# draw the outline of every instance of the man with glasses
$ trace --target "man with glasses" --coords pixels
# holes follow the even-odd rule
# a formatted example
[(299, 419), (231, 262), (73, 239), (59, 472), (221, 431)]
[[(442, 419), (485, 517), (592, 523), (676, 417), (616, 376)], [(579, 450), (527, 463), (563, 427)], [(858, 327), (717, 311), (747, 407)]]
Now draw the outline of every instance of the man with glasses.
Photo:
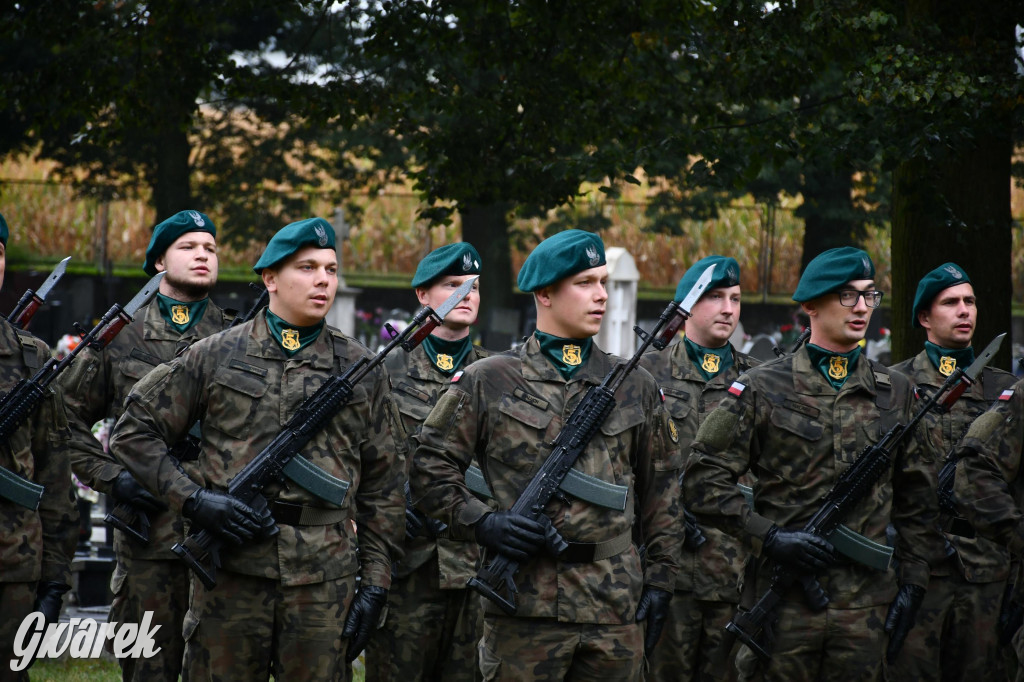
[[(847, 246), (822, 253), (809, 263), (793, 296), (810, 319), (810, 340), (792, 355), (751, 369), (730, 386), (729, 396), (701, 423), (683, 475), (685, 501), (700, 523), (715, 525), (750, 541), (759, 561), (754, 598), (767, 590), (775, 565), (803, 575), (775, 611), (774, 636), (764, 642), (773, 656), (760, 663), (746, 646), (736, 656), (741, 679), (790, 680), (877, 680), (881, 674), (883, 648), (890, 659), (897, 655), (929, 582), (928, 562), (942, 553), (944, 544), (937, 527), (937, 506), (923, 440), (909, 440), (893, 453), (892, 467), (842, 522), (860, 537), (857, 551), (838, 552), (827, 540), (802, 531), (840, 474), (893, 425), (909, 421), (914, 401), (908, 379), (862, 356), (860, 345), (874, 309), (881, 303), (882, 293), (876, 290), (873, 264), (866, 252)], [(873, 550), (884, 544), (890, 521), (899, 532), (898, 570), (871, 568)], [(756, 476), (751, 506), (735, 484), (747, 472)], [(816, 584), (824, 590), (828, 604), (812, 602)]]
[[(937, 680), (994, 679), (1006, 676), (999, 652), (997, 621), (1010, 570), (1010, 556), (1006, 548), (989, 540), (946, 534), (948, 558), (932, 566), (929, 587), (915, 626), (907, 640), (903, 654), (889, 671), (890, 680)], [(909, 376), (924, 392), (933, 393), (957, 367), (968, 367), (974, 360), (972, 340), (977, 318), (976, 298), (969, 277), (956, 263), (946, 263), (932, 270), (919, 282), (913, 304), (913, 324), (926, 330), (925, 348), (917, 355), (891, 368)], [(947, 413), (929, 413), (917, 430), (926, 430), (942, 457), (930, 463), (936, 476), (944, 464), (944, 455), (954, 448), (972, 424), (1016, 379), (1012, 374), (987, 366)]]

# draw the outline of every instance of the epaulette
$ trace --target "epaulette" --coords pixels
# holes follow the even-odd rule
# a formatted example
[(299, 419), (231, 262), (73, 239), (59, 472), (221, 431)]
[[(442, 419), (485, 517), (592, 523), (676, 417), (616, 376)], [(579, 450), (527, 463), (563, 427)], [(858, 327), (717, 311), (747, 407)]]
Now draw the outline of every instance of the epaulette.
[(17, 332), (22, 349), (23, 362), (26, 368), (34, 371), (39, 369), (43, 365), (38, 355), (40, 355), (36, 337), (26, 331), (18, 329)]

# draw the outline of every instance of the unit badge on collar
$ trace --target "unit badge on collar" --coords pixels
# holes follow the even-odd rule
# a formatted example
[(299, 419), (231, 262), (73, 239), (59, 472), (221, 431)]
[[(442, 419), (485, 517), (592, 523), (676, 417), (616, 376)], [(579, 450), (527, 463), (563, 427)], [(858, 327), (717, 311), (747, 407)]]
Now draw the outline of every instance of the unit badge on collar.
[(951, 375), (956, 368), (956, 359), (950, 356), (942, 356), (939, 360), (938, 370), (940, 374), (947, 377)]
[(576, 366), (580, 365), (582, 361), (581, 352), (581, 347), (574, 344), (568, 344), (563, 346), (562, 351), (562, 361), (569, 366)]
[(721, 358), (714, 354), (708, 353), (703, 356), (702, 364), (702, 368), (705, 372), (714, 373), (718, 373), (720, 366)]
[(451, 355), (443, 354), (438, 354), (436, 357), (436, 366), (440, 369), (446, 371), (453, 369), (454, 365), (453, 358)]
[(282, 347), (289, 351), (293, 351), (299, 349), (301, 345), (299, 339), (299, 333), (297, 330), (289, 329), (282, 329)]
[(182, 305), (171, 305), (171, 321), (176, 324), (187, 324), (190, 319), (189, 310), (188, 306)]
[(841, 356), (832, 356), (829, 360), (829, 364), (828, 373), (831, 378), (838, 380), (844, 379), (848, 373), (848, 358)]

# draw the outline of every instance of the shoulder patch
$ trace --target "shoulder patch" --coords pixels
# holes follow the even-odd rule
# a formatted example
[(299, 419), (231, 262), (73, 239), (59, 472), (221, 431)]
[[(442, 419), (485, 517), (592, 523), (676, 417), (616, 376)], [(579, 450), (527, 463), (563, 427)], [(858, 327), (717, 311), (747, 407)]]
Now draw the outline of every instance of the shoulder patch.
[(741, 396), (747, 386), (738, 381), (734, 381), (728, 390), (729, 393), (737, 397)]
[(451, 379), (451, 383), (456, 383), (460, 380), (464, 373), (464, 371), (463, 370), (459, 370), (453, 375)]
[(663, 389), (659, 387), (659, 393), (662, 404), (666, 401), (666, 397), (665, 393)]
[(1003, 391), (998, 398), (998, 400), (1005, 401), (1010, 400), (1014, 394), (1014, 390), (1012, 387), (1011, 389), (1007, 389)]

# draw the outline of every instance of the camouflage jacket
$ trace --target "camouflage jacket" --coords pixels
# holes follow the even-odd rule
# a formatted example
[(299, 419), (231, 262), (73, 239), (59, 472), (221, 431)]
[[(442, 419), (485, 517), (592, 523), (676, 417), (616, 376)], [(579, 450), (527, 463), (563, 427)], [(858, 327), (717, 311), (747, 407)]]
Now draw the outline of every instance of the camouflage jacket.
[[(554, 618), (565, 623), (632, 624), (643, 584), (673, 590), (684, 535), (678, 483), (683, 458), (670, 439), (669, 421), (653, 378), (640, 368), (628, 376), (616, 394), (617, 405), (573, 467), (583, 473), (628, 488), (626, 511), (616, 511), (569, 497), (551, 502), (545, 511), (568, 542), (599, 543), (629, 535), (634, 523), (640, 523), (646, 547), (646, 567), (642, 567), (637, 548), (632, 545), (616, 556), (587, 563), (561, 562), (542, 554), (521, 564), (516, 580), (519, 616)], [(562, 425), (589, 388), (601, 383), (618, 359), (594, 346), (588, 358), (568, 383), (542, 354), (534, 336), (516, 352), (492, 356), (470, 365), (461, 377), (457, 375), (419, 431), (410, 481), (417, 506), (448, 524), (454, 537), (473, 541), (475, 524), (492, 509), (465, 487), (464, 473), (475, 456), (499, 508), (509, 509), (541, 465)], [(487, 600), (484, 607), (490, 614), (501, 612)]]
[[(450, 385), (450, 377), (435, 369), (421, 346), (409, 353), (396, 351), (388, 355), (386, 365), (394, 385), (393, 397), (405, 431), (410, 437), (410, 452), (413, 445), (411, 438), (418, 430), (442, 393)], [(465, 589), (469, 579), (475, 575), (480, 549), (474, 544), (443, 538), (432, 539), (422, 535), (412, 541), (406, 540), (402, 560), (395, 563), (394, 574), (398, 577), (406, 577), (430, 560), (437, 560), (440, 589)], [(492, 354), (487, 350), (474, 346), (458, 369), (463, 369), (472, 362)], [(411, 457), (406, 464), (411, 465)]]
[[(45, 487), (38, 510), (31, 510), (0, 497), (0, 583), (44, 581), (71, 584), (70, 564), (77, 544), (79, 516), (75, 502), (68, 451), (70, 436), (59, 387), (52, 383), (39, 408), (0, 450), (0, 465), (15, 474)], [(25, 332), (20, 333), (5, 319), (0, 319), (0, 391), (7, 393), (22, 379), (31, 377), (51, 356), (45, 343)]]
[[(138, 311), (135, 318), (101, 352), (89, 347), (83, 350), (60, 378), (73, 437), (71, 445), (72, 468), (81, 481), (97, 491), (109, 494), (113, 482), (125, 468), (101, 447), (91, 430), (95, 422), (109, 418), (115, 421), (123, 414), (125, 400), (135, 383), (157, 366), (172, 359), (182, 350), (197, 340), (222, 331), (230, 324), (232, 318), (210, 300), (201, 320), (182, 335), (163, 318), (156, 303), (152, 302)], [(175, 513), (169, 511), (150, 516), (149, 545), (142, 546), (129, 540), (119, 531), (114, 531), (117, 553), (146, 559), (176, 559), (169, 547), (182, 538), (182, 518)]]
[[(906, 423), (911, 416), (913, 395), (906, 377), (878, 366), (862, 356), (838, 393), (822, 376), (803, 347), (793, 354), (752, 369), (733, 384), (730, 395), (703, 421), (686, 464), (684, 487), (687, 503), (699, 520), (716, 524), (736, 535), (749, 534), (755, 552), (761, 553), (761, 541), (773, 525), (791, 529), (801, 529), (816, 511), (841, 472), (897, 422)], [(892, 467), (842, 522), (852, 530), (884, 545), (887, 525), (892, 521), (899, 534), (900, 582), (928, 586), (929, 564), (945, 557), (945, 543), (937, 527), (938, 508), (928, 456), (921, 451), (928, 446), (928, 440), (912, 438), (894, 453)], [(843, 559), (818, 575), (823, 587), (837, 607), (857, 607), (890, 603), (899, 587), (891, 572), (886, 580), (864, 565)], [(750, 470), (755, 475), (753, 511), (735, 486), (739, 477)], [(758, 588), (766, 587), (769, 576), (762, 572)], [(891, 406), (883, 411), (879, 402)]]
[(993, 406), (973, 422), (964, 438), (954, 452), (958, 460), (954, 489), (958, 506), (975, 528), (978, 534), (1005, 546), (1016, 559), (1024, 557), (1024, 476), (1022, 476), (1021, 457), (1024, 450), (1024, 381), (1020, 381), (1002, 393)]
[[(369, 351), (331, 327), (325, 328), (314, 342), (289, 359), (269, 333), (264, 310), (252, 321), (199, 341), (173, 361), (157, 368), (136, 384), (111, 439), (111, 452), (143, 483), (180, 511), (186, 499), (201, 487), (224, 491), (234, 476), (275, 438), (297, 407), (320, 387), (329, 374), (339, 374)], [(390, 586), (390, 570), (404, 532), (404, 437), (393, 406), (388, 372), (378, 367), (354, 387), (354, 398), (302, 449), (302, 456), (330, 475), (351, 484), (340, 508), (348, 512), (344, 520), (325, 525), (281, 525), (278, 536), (240, 546), (222, 554), (223, 568), (239, 573), (279, 580), (286, 585), (309, 584), (350, 575), (359, 568), (364, 585)], [(265, 499), (320, 509), (338, 509), (288, 480), (265, 488)], [(202, 423), (202, 447), (198, 460), (184, 465), (184, 472), (167, 452), (166, 444), (180, 441), (197, 419)], [(358, 555), (351, 520), (358, 524)]]
[[(948, 412), (930, 411), (916, 429), (920, 432), (926, 432), (934, 447), (928, 451), (939, 455), (939, 459), (929, 462), (936, 477), (944, 464), (947, 454), (951, 453), (967, 431), (972, 422), (989, 408), (1002, 391), (1016, 383), (1016, 377), (1005, 371), (986, 367), (973, 385), (969, 386)], [(1010, 558), (1005, 548), (983, 538), (967, 538), (946, 533), (946, 538), (955, 552), (949, 559), (932, 567), (932, 575), (950, 575), (957, 571), (966, 581), (980, 583), (1001, 581), (1009, 578)], [(929, 359), (926, 350), (892, 368), (908, 376), (918, 386), (934, 393), (945, 380)]]
[[(680, 341), (664, 351), (645, 354), (640, 364), (656, 378), (664, 394), (668, 411), (679, 432), (679, 449), (684, 458), (689, 455), (691, 444), (700, 424), (727, 394), (727, 389), (740, 374), (761, 362), (732, 348), (734, 365), (707, 382), (688, 356), (685, 345)], [(683, 548), (676, 590), (692, 592), (697, 599), (735, 603), (739, 601), (740, 582), (749, 549), (730, 535), (716, 528), (701, 528), (707, 540), (695, 551)]]

